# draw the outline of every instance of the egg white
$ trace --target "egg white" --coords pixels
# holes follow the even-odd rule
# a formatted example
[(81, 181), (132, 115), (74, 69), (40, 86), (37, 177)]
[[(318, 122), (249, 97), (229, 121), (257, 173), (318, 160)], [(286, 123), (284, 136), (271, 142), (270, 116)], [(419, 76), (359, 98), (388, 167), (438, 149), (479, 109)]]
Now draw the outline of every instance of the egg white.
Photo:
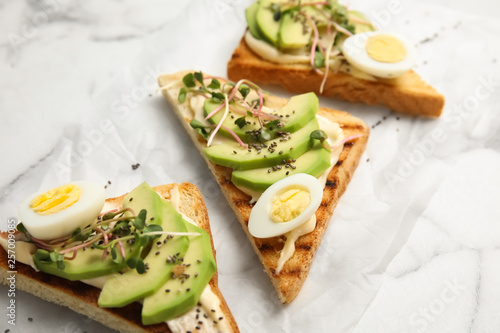
[[(283, 179), (270, 186), (261, 196), (251, 211), (248, 225), (250, 234), (255, 237), (260, 238), (267, 238), (281, 235), (296, 228), (307, 221), (316, 211), (321, 203), (323, 192), (323, 186), (318, 179), (310, 175), (303, 173), (299, 173)], [(287, 222), (273, 222), (270, 217), (270, 213), (272, 205), (272, 199), (279, 196), (292, 187), (298, 187), (306, 190), (310, 193), (311, 201), (307, 208), (297, 217)]]
[(95, 183), (84, 181), (76, 181), (71, 183), (80, 188), (81, 192), (78, 200), (70, 206), (58, 212), (48, 215), (38, 215), (30, 206), (31, 201), (37, 196), (47, 191), (36, 193), (31, 195), (22, 202), (18, 208), (19, 218), (30, 234), (34, 237), (43, 240), (49, 240), (71, 234), (77, 227), (84, 227), (89, 224), (96, 218), (103, 208), (105, 201), (105, 192), (102, 186)]
[[(396, 78), (408, 72), (411, 68), (415, 66), (417, 58), (416, 53), (417, 55), (416, 49), (413, 43), (405, 37), (397, 34), (381, 32), (379, 31), (373, 31), (353, 35), (346, 39), (343, 44), (343, 52), (349, 64), (371, 75), (382, 78)], [(406, 55), (404, 59), (398, 62), (392, 63), (379, 62), (371, 58), (366, 51), (366, 43), (369, 37), (380, 34), (385, 35), (390, 35), (400, 40), (406, 49)]]

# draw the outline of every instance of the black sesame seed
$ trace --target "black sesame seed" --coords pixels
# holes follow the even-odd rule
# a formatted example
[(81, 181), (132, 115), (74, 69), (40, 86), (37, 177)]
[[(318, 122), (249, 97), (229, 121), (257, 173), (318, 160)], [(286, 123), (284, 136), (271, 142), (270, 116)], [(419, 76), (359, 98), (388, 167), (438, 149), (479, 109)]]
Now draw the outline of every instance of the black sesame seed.
[(29, 317), (28, 320), (29, 322), (33, 322), (33, 318)]
[(169, 293), (170, 291), (170, 289), (166, 289), (165, 292)]
[(207, 318), (208, 318), (208, 314), (204, 314), (204, 317)]
[(216, 312), (215, 309), (211, 309), (211, 312), (215, 313)]
[(128, 200), (131, 201), (133, 200), (133, 197), (132, 197)]
[(199, 319), (199, 314), (197, 314), (195, 318), (198, 319)]
[(188, 292), (192, 289), (189, 288), (187, 288), (186, 291)]
[(157, 255), (161, 254), (160, 253), (160, 251), (158, 251), (154, 254)]
[(233, 153), (236, 154), (237, 154), (237, 152), (233, 150)]
[(200, 330), (202, 328), (199, 326), (194, 327), (198, 330)]
[(289, 175), (289, 171), (288, 172), (287, 170), (286, 175)]

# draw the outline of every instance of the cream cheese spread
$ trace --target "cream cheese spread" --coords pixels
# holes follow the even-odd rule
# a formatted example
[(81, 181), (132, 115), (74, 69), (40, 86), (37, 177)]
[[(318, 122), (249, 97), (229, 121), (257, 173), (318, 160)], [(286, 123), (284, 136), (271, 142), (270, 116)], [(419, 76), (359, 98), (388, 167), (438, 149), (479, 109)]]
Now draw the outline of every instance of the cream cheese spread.
[(285, 244), (280, 254), (277, 266), (275, 270), (275, 274), (278, 275), (281, 271), (284, 265), (293, 255), (295, 251), (295, 243), (297, 239), (301, 236), (309, 233), (313, 231), (316, 225), (316, 217), (314, 213), (307, 221), (298, 227), (290, 231), (285, 234), (286, 240)]

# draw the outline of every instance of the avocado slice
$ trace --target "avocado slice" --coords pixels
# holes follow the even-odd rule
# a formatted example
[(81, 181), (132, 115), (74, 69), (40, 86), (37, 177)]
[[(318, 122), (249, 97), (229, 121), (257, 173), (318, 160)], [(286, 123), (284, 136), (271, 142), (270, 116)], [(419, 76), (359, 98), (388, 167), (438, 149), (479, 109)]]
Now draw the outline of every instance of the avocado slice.
[(73, 281), (96, 278), (97, 277), (107, 275), (119, 271), (125, 267), (127, 259), (136, 255), (140, 249), (139, 245), (132, 248), (131, 244), (124, 244), (124, 249), (127, 256), (122, 262), (118, 263), (113, 262), (111, 254), (104, 259), (102, 259), (103, 251), (92, 247), (78, 250), (75, 258), (71, 260), (64, 259), (65, 268), (62, 270), (58, 268), (57, 263), (50, 260), (44, 260), (41, 254), (46, 251), (39, 249), (33, 256), (34, 263), (40, 271), (67, 279)]
[(259, 6), (256, 12), (256, 22), (259, 29), (262, 35), (266, 41), (275, 46), (278, 47), (278, 33), (280, 26), (280, 20), (275, 20), (275, 16), (273, 11), (270, 6), (274, 3), (284, 2), (287, 0), (261, 0), (258, 2)]
[(212, 163), (240, 170), (245, 170), (272, 166), (280, 163), (284, 160), (297, 158), (311, 148), (313, 141), (310, 137), (311, 132), (320, 128), (315, 117), (302, 128), (297, 131), (290, 134), (285, 141), (280, 138), (265, 142), (266, 146), (259, 150), (254, 148), (249, 150), (242, 148), (235, 140), (225, 139), (222, 143), (203, 149), (206, 156)]
[[(318, 97), (314, 93), (310, 92), (292, 97), (285, 106), (275, 111), (274, 114), (280, 116), (280, 121), (284, 123), (283, 127), (274, 129), (270, 132), (272, 140), (277, 136), (277, 131), (294, 132), (301, 128), (314, 118), (319, 107)], [(231, 130), (245, 142), (250, 142), (255, 141), (255, 138), (247, 132), (255, 130), (260, 128), (256, 117), (245, 116), (246, 121), (250, 123), (241, 128), (235, 124), (235, 119), (242, 117), (242, 115), (229, 110), (228, 115), (224, 121), (223, 125)], [(215, 102), (211, 99), (207, 99), (204, 103), (204, 115), (206, 116), (222, 104), (220, 102)], [(222, 120), (223, 112), (221, 111), (210, 118), (209, 122), (213, 124), (217, 124)], [(229, 138), (232, 138), (231, 134), (227, 131), (221, 128), (218, 132)], [(243, 108), (241, 112), (246, 112)], [(264, 120), (266, 123), (268, 120)]]
[[(350, 24), (354, 25), (356, 34), (366, 32), (375, 31), (374, 26), (370, 23), (371, 24), (366, 24), (355, 22), (354, 22), (350, 20)], [(349, 10), (348, 13), (353, 16), (357, 17), (368, 22), (369, 22), (369, 19), (362, 13), (358, 11), (353, 10)]]
[[(154, 239), (151, 248), (143, 260), (149, 268), (145, 273), (140, 274), (135, 270), (130, 270), (120, 275), (109, 278), (106, 282), (101, 292), (98, 302), (100, 307), (122, 307), (130, 303), (155, 293), (162, 284), (169, 278), (174, 265), (169, 257), (174, 256), (180, 257), (184, 255), (189, 245), (189, 239), (185, 236), (178, 236), (168, 239), (167, 234), (158, 238)], [(161, 209), (161, 213), (155, 217), (154, 223), (161, 224), (164, 231), (179, 232), (186, 232), (186, 228), (180, 215), (169, 202), (162, 200), (156, 192), (148, 186), (143, 187), (141, 193), (136, 193), (135, 190), (125, 197), (124, 202), (129, 202), (127, 198), (138, 198), (148, 191), (151, 197), (156, 197), (159, 199), (153, 199), (153, 205), (159, 205)]]
[(155, 192), (147, 182), (143, 182), (124, 197), (122, 206), (125, 208), (129, 208), (133, 210), (137, 215), (142, 209), (146, 209), (147, 213), (146, 218), (146, 223), (151, 224), (156, 224), (161, 225), (163, 216), (163, 209), (161, 204), (162, 200), (159, 195)]
[(286, 167), (284, 163), (280, 163), (280, 169), (273, 171), (273, 169), (267, 168), (260, 168), (243, 171), (239, 170), (233, 171), (231, 181), (234, 185), (244, 187), (255, 191), (262, 192), (266, 190), (269, 186), (282, 179), (297, 173), (306, 173), (315, 177), (319, 177), (324, 171), (330, 167), (330, 151), (323, 147), (321, 143), (317, 141), (311, 149), (296, 159), (296, 162), (290, 163), (296, 168)]
[(256, 2), (251, 5), (245, 9), (245, 15), (250, 33), (257, 39), (262, 40), (263, 38), (260, 30), (257, 23), (256, 18), (257, 11), (259, 7), (259, 4), (260, 3)]
[(304, 47), (310, 43), (312, 30), (310, 26), (308, 25), (304, 16), (300, 15), (298, 11), (290, 11), (283, 14), (280, 27), (278, 33), (278, 37), (279, 43), (281, 48), (286, 49), (296, 49)]
[(164, 283), (156, 293), (144, 299), (142, 311), (142, 321), (144, 325), (148, 325), (162, 322), (179, 316), (186, 312), (198, 303), (202, 293), (208, 283), (212, 277), (216, 270), (216, 265), (212, 250), (210, 237), (206, 231), (188, 222), (184, 221), (189, 232), (196, 232), (202, 235), (191, 238), (189, 247), (184, 257), (182, 262), (178, 263), (180, 269), (183, 273), (175, 278), (171, 278)]

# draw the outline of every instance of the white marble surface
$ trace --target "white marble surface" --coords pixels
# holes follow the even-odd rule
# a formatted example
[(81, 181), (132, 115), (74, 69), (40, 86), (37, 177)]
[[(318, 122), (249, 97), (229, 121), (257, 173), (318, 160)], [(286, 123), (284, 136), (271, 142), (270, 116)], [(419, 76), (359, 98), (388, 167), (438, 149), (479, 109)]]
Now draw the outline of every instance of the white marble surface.
[[(350, 186), (339, 203), (303, 289), (296, 300), (286, 307), (279, 304), (259, 263), (211, 175), (159, 94), (154, 93), (157, 74), (191, 68), (224, 76), (226, 63), (245, 29), (243, 10), (249, 1), (210, 0), (184, 1), (95, 1), (50, 0), (46, 1), (0, 1), (0, 150), (2, 158), (0, 177), (0, 229), (5, 230), (8, 218), (16, 216), (16, 204), (29, 193), (77, 178), (112, 183), (107, 190), (108, 196), (120, 195), (144, 180), (154, 184), (189, 181), (200, 187), (209, 209), (219, 265), (220, 286), (243, 332), (499, 332), (500, 226), (500, 174), (500, 43), (500, 3), (491, 1), (350, 1), (351, 8), (363, 9), (385, 30), (399, 31), (417, 43), (420, 59), (416, 70), (447, 97), (444, 117), (434, 121), (394, 114), (387, 109), (320, 99), (322, 105), (346, 110), (364, 119), (372, 128), (369, 145)], [(15, 332), (112, 332), (104, 327), (72, 312), (20, 292), (16, 294), (17, 326), (9, 326), (2, 311), (0, 329)], [(8, 289), (0, 287), (0, 302), (5, 310)], [(265, 87), (279, 94), (290, 96), (275, 87)], [(135, 171), (130, 166), (140, 162), (141, 166)]]

